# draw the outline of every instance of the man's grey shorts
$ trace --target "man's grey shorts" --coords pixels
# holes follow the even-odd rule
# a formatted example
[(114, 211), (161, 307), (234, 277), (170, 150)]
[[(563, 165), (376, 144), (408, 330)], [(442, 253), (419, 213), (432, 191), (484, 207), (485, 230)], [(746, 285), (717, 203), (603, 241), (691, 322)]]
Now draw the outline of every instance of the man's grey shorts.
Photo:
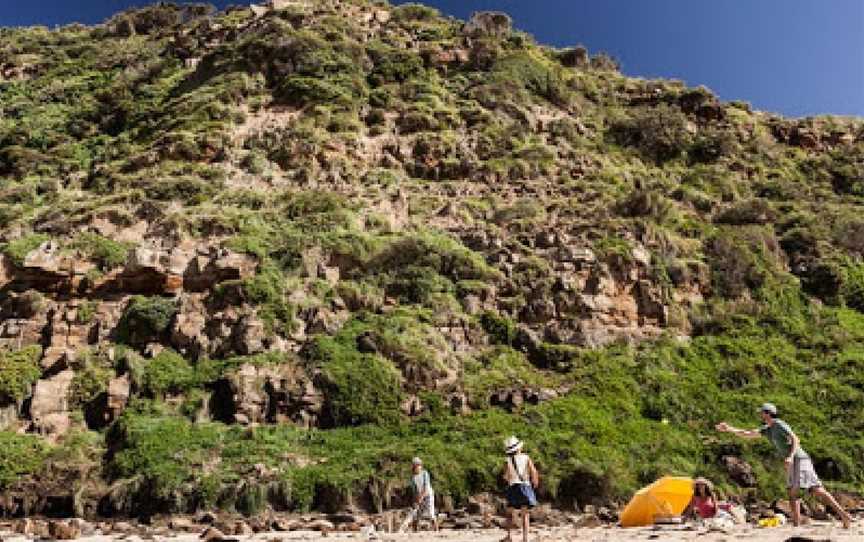
[(792, 466), (787, 475), (787, 488), (807, 490), (823, 486), (817, 474), (810, 458), (794, 458)]

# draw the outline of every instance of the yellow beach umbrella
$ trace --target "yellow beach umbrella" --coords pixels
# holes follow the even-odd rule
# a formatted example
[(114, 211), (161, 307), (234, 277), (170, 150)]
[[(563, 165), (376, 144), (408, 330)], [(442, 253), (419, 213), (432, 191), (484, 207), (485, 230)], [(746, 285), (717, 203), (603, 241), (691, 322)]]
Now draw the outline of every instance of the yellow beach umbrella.
[(623, 511), (620, 517), (620, 523), (622, 527), (632, 527), (653, 525), (657, 516), (678, 516), (682, 514), (692, 499), (693, 493), (693, 479), (686, 477), (664, 477), (638, 491), (633, 497)]

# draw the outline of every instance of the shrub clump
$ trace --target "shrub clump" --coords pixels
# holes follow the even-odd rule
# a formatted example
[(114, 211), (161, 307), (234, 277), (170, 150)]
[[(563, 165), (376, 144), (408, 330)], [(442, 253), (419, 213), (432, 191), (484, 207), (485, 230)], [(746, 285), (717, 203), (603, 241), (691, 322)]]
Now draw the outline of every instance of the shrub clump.
[(71, 385), (69, 402), (71, 407), (76, 408), (82, 407), (97, 399), (100, 395), (106, 391), (110, 380), (114, 374), (113, 370), (93, 364), (89, 364), (84, 368), (76, 372)]
[(516, 85), (532, 94), (540, 97), (560, 106), (566, 106), (569, 102), (570, 91), (568, 90), (557, 65), (546, 59), (528, 52), (517, 52), (502, 57), (496, 61), (492, 69), (495, 80), (503, 85)]
[(392, 16), (394, 20), (402, 22), (413, 21), (430, 21), (434, 20), (438, 17), (439, 13), (435, 8), (416, 3), (408, 3), (395, 7), (392, 11)]
[(118, 342), (134, 345), (140, 345), (162, 337), (166, 332), (178, 310), (175, 301), (167, 298), (135, 296), (129, 302), (121, 318), (116, 331)]
[(42, 351), (40, 346), (30, 346), (15, 352), (0, 352), (0, 400), (22, 401), (31, 387), (40, 377), (42, 372), (39, 363)]
[(214, 378), (216, 374), (207, 374), (209, 366), (203, 367), (194, 366), (179, 354), (172, 350), (166, 349), (147, 362), (142, 372), (142, 388), (153, 397), (162, 397), (168, 394), (175, 394), (182, 393), (205, 384)]
[(762, 225), (775, 221), (777, 213), (768, 201), (760, 198), (751, 199), (739, 202), (720, 213), (716, 219), (718, 223), (733, 225), (739, 225), (758, 224)]
[(126, 261), (128, 253), (131, 247), (128, 243), (121, 243), (92, 232), (84, 232), (77, 237), (69, 247), (80, 252), (86, 257), (97, 264), (103, 270), (108, 270), (123, 265)]
[[(136, 497), (142, 507), (148, 510), (171, 509), (172, 504), (176, 506), (177, 493), (185, 484), (198, 485), (199, 497), (207, 497), (206, 486), (202, 481), (203, 468), (213, 457), (217, 457), (224, 430), (219, 424), (207, 423), (192, 424), (184, 418), (151, 417), (129, 409), (124, 413), (115, 429), (120, 446), (110, 465), (113, 476), (124, 478), (139, 477), (147, 481), (146, 490)], [(209, 495), (212, 503), (215, 496)]]
[(758, 226), (724, 227), (707, 242), (706, 251), (711, 271), (715, 293), (723, 297), (737, 298), (749, 290), (754, 291), (765, 285), (770, 277), (775, 276), (779, 271), (782, 252), (772, 230)]
[(3, 247), (3, 252), (16, 266), (22, 266), (27, 255), (51, 238), (45, 234), (31, 234), (7, 243)]
[(494, 344), (511, 346), (516, 339), (517, 331), (517, 327), (515, 322), (507, 317), (491, 311), (486, 311), (480, 317), (480, 321), (481, 325)]
[(365, 424), (391, 425), (397, 423), (401, 417), (400, 406), (402, 398), (400, 375), (389, 361), (379, 355), (359, 352), (353, 337), (343, 335), (339, 337), (320, 337), (314, 341), (309, 353), (309, 359), (320, 366), (327, 390), (328, 406), (332, 424), (336, 426), (353, 426)]
[(693, 142), (693, 137), (688, 127), (688, 118), (678, 107), (662, 104), (656, 107), (636, 111), (632, 116), (625, 117), (613, 123), (610, 127), (610, 134), (614, 142), (620, 145), (633, 147), (637, 148), (644, 157), (659, 164), (681, 157), (689, 149)]
[(30, 474), (37, 471), (48, 456), (48, 447), (43, 438), (35, 435), (23, 435), (8, 431), (0, 431), (0, 474), (0, 489), (4, 489), (20, 479), (23, 475)]

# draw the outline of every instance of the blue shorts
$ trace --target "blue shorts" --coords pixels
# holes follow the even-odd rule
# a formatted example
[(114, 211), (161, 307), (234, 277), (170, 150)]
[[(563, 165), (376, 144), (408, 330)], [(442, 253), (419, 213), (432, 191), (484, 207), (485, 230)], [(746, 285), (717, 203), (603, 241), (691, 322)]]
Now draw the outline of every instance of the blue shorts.
[(506, 491), (506, 495), (508, 506), (511, 508), (519, 509), (526, 508), (533, 508), (538, 505), (535, 493), (532, 487), (527, 484), (517, 483), (509, 486)]

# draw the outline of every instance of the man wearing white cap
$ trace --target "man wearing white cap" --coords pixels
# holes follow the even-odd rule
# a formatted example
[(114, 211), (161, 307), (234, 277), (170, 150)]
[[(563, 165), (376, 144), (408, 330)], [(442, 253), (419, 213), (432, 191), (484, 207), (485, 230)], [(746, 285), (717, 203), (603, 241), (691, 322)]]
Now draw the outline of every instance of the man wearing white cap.
[(764, 423), (760, 429), (746, 430), (733, 427), (726, 422), (722, 422), (715, 427), (718, 431), (731, 433), (746, 439), (757, 439), (764, 436), (774, 445), (775, 449), (784, 459), (787, 476), (787, 486), (791, 503), (793, 524), (797, 527), (800, 523), (800, 490), (808, 490), (833, 509), (842, 520), (844, 528), (848, 529), (851, 524), (851, 517), (824, 488), (816, 472), (810, 457), (800, 445), (800, 440), (787, 423), (778, 418), (778, 411), (776, 406), (770, 403), (765, 403), (758, 409)]
[(414, 499), (415, 511), (413, 523), (413, 528), (415, 532), (418, 530), (420, 519), (428, 519), (432, 521), (433, 529), (437, 532), (438, 526), (434, 501), (434, 492), (431, 483), (431, 479), (428, 471), (423, 468), (423, 462), (419, 457), (415, 457), (412, 462), (412, 470), (411, 487)]

